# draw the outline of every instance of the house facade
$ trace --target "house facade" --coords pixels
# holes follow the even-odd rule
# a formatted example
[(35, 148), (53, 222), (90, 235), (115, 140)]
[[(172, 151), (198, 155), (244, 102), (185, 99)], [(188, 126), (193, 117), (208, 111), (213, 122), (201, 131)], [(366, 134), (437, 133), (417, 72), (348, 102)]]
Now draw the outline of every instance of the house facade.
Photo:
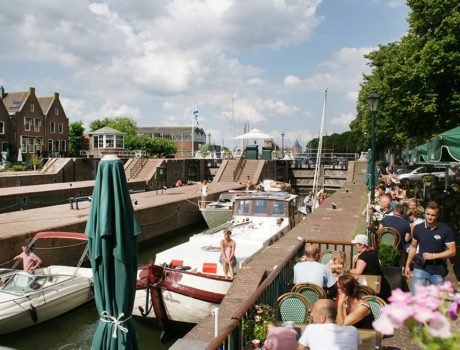
[(124, 154), (124, 138), (126, 133), (119, 131), (109, 127), (104, 127), (97, 130), (86, 133), (85, 136), (88, 139), (89, 149), (88, 151), (82, 151), (82, 155), (95, 158), (101, 158), (107, 154), (115, 154), (120, 156)]
[[(171, 140), (175, 142), (177, 149), (175, 156), (175, 158), (192, 158), (192, 127), (140, 127), (137, 131), (138, 134), (148, 136), (155, 138), (163, 138)], [(193, 142), (194, 146), (193, 148), (195, 153), (200, 150), (202, 145), (206, 144), (206, 134), (203, 129), (196, 127), (194, 129)]]
[[(29, 91), (21, 92), (6, 92), (2, 85), (0, 89), (0, 128), (4, 129), (4, 134), (0, 134), (2, 151), (7, 153), (8, 160), (15, 160), (20, 158), (24, 160), (30, 160), (33, 154), (40, 156), (51, 157), (66, 156), (68, 148), (69, 121), (60, 102), (58, 92), (50, 97), (37, 97), (35, 94), (35, 88), (31, 87)], [(7, 115), (4, 115), (5, 110)]]

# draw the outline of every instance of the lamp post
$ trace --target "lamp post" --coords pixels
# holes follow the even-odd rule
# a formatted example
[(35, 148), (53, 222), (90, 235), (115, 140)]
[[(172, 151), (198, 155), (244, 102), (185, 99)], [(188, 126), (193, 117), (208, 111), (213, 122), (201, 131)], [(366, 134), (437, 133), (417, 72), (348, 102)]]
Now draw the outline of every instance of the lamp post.
[[(371, 187), (370, 198), (371, 204), (375, 203), (374, 202), (375, 196), (375, 174), (376, 168), (375, 164), (376, 156), (376, 137), (375, 116), (377, 111), (380, 98), (373, 88), (371, 92), (367, 98), (369, 109), (371, 113), (371, 156), (370, 189)], [(369, 245), (372, 242), (371, 233), (369, 229), (368, 235)]]
[(282, 140), (282, 152), (284, 158), (284, 138), (285, 134), (283, 130), (281, 134)]
[(211, 133), (208, 133), (208, 143), (210, 147), (211, 144)]

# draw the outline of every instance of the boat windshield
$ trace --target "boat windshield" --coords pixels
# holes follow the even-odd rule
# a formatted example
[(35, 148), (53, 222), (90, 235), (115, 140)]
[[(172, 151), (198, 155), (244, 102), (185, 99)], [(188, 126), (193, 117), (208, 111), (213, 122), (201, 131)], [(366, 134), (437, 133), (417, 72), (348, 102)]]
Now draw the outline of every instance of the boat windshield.
[(4, 286), (3, 285), (2, 291), (8, 293), (16, 295), (20, 295), (41, 289), (46, 280), (46, 276), (35, 276), (30, 274), (24, 273), (17, 273), (12, 276)]
[(271, 217), (271, 216), (286, 217), (288, 214), (288, 202), (282, 200), (258, 198), (253, 198), (249, 199), (237, 199), (235, 207), (234, 215), (266, 216)]

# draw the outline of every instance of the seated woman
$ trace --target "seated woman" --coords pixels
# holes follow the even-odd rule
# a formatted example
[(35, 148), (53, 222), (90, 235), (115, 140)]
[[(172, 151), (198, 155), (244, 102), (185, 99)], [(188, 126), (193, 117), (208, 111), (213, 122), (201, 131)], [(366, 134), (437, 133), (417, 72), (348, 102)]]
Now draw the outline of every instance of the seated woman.
[(327, 263), (327, 265), (331, 270), (334, 276), (337, 277), (343, 273), (344, 271), (344, 267), (346, 263), (346, 260), (347, 256), (345, 252), (341, 251), (336, 251), (332, 256), (331, 260)]
[(368, 243), (368, 238), (365, 234), (360, 234), (355, 236), (355, 237), (351, 242), (355, 247), (358, 252), (354, 259), (354, 268), (349, 271), (350, 274), (357, 275), (381, 275), (380, 263), (379, 261), (377, 252), (369, 248)]
[(350, 274), (344, 274), (339, 277), (337, 282), (338, 292), (338, 300), (337, 325), (352, 325), (358, 328), (372, 329), (372, 323), (374, 319), (370, 306), (368, 302), (360, 299), (358, 292), (358, 287), (359, 285), (354, 276)]

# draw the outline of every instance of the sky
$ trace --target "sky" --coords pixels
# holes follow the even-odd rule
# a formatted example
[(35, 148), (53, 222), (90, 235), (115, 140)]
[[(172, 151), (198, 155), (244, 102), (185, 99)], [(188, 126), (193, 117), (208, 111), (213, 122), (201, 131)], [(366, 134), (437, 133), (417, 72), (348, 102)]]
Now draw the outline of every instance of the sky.
[(283, 131), (285, 146), (292, 145), (297, 139), (303, 147), (319, 133), (325, 90), (328, 90), (325, 124), (325, 134), (345, 132), (356, 114), (356, 102), (362, 75), (370, 72), (364, 55), (384, 44), (397, 40), (407, 32), (408, 9), (403, 0), (113, 0), (103, 2), (48, 0), (3, 0), (0, 13), (0, 83), (7, 92), (26, 91), (33, 85), (38, 96), (50, 96), (57, 91), (70, 122), (83, 121), (87, 131), (92, 120), (122, 116), (133, 118), (139, 126), (191, 126), (194, 108), (198, 110), (198, 125), (211, 135), (211, 142), (237, 147), (240, 142), (231, 138), (243, 133), (243, 126), (248, 121), (250, 129), (257, 128), (270, 135), (280, 145)]

